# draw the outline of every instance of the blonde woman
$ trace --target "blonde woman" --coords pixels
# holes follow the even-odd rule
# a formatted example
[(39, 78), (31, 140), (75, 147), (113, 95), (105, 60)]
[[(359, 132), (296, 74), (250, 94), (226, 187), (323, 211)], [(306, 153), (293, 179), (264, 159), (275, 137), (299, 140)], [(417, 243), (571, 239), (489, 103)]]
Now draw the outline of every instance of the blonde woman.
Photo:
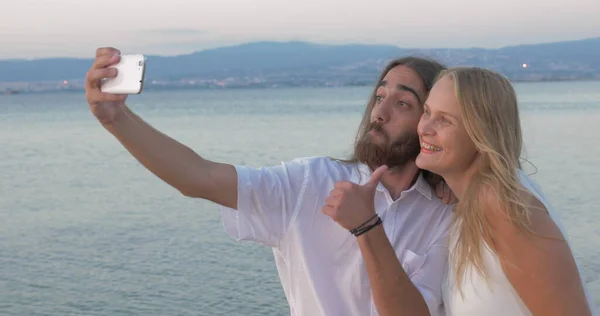
[(418, 129), (422, 150), (416, 160), (417, 166), (442, 176), (458, 199), (455, 206), (450, 242), (450, 258), (444, 289), (444, 302), (447, 315), (473, 316), (522, 315), (592, 315), (592, 301), (583, 283), (567, 239), (567, 235), (544, 196), (520, 169), (522, 141), (519, 113), (515, 92), (509, 81), (498, 74), (486, 69), (461, 67), (443, 71), (428, 97)]

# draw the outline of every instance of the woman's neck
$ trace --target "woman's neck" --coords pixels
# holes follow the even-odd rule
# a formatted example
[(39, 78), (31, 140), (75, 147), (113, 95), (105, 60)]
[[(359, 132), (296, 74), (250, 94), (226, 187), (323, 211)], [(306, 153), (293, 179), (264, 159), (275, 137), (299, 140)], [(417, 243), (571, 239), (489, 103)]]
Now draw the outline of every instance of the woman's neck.
[(463, 171), (446, 174), (441, 175), (453, 193), (459, 201), (462, 199), (465, 194), (468, 187), (478, 170), (476, 164), (472, 164), (468, 169)]

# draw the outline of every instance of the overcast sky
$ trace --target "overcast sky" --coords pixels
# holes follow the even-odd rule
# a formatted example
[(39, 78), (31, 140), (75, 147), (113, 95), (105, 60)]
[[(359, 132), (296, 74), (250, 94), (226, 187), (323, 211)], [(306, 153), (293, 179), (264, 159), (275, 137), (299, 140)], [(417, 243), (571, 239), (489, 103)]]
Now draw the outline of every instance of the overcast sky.
[(600, 0), (508, 0), (496, 1), (474, 0), (240, 0), (108, 0), (100, 1), (78, 0), (0, 0), (0, 59), (10, 58), (71, 57), (93, 57), (96, 46), (115, 46), (126, 52), (167, 55), (187, 53), (208, 48), (261, 40), (302, 40), (320, 43), (378, 43), (409, 47), (499, 47), (509, 45), (577, 39), (600, 36)]

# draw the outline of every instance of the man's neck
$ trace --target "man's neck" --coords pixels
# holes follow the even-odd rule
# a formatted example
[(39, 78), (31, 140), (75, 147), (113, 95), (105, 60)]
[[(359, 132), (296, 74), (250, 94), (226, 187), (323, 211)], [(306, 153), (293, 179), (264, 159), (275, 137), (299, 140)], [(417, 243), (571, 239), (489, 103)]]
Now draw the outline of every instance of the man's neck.
[(397, 200), (400, 196), (402, 192), (407, 190), (415, 183), (418, 177), (420, 170), (415, 163), (411, 161), (404, 166), (399, 168), (394, 168), (387, 171), (382, 177), (381, 181), (384, 186), (388, 191), (393, 200)]

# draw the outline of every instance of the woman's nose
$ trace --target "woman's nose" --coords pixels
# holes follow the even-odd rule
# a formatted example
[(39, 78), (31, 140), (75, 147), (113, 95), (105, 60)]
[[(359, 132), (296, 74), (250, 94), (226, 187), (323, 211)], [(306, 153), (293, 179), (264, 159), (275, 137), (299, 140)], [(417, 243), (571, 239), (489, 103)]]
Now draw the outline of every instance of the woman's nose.
[(418, 134), (423, 135), (431, 135), (435, 134), (435, 129), (431, 120), (423, 114), (421, 118), (417, 127), (417, 130)]

